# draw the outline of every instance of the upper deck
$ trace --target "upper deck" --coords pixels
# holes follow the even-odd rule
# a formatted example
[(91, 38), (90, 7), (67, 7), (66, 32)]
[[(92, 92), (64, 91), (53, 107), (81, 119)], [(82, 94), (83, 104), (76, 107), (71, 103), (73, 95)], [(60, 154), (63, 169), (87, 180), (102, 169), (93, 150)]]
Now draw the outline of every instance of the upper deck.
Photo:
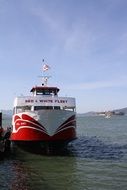
[[(61, 109), (66, 110), (75, 111), (76, 107), (75, 98), (69, 97), (58, 97), (58, 95), (59, 89), (56, 87), (38, 86), (36, 86), (32, 88), (30, 92), (32, 92), (32, 95), (30, 96), (20, 96), (15, 98), (14, 104), (14, 108), (17, 110), (23, 111), (30, 110), (32, 111), (46, 109)], [(20, 111), (15, 111), (18, 112)]]

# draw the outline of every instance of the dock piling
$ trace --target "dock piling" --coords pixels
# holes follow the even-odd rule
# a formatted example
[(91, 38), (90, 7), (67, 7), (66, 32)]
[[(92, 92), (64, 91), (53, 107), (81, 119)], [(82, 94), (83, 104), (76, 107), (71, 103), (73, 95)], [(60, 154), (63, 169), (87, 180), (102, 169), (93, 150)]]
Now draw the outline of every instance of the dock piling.
[(2, 112), (0, 112), (0, 128), (2, 128)]

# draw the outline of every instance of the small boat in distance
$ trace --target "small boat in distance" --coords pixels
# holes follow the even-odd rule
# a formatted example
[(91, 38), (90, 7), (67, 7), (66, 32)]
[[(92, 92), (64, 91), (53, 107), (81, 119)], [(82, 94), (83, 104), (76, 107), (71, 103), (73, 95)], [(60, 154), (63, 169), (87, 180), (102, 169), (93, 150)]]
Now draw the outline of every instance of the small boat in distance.
[[(58, 147), (65, 146), (69, 142), (76, 139), (76, 105), (75, 98), (71, 97), (59, 97), (58, 94), (60, 89), (56, 87), (52, 86), (48, 86), (48, 82), (49, 76), (42, 76), (43, 82), (42, 86), (36, 86), (32, 87), (31, 91), (32, 95), (28, 96), (19, 96), (15, 98), (14, 103), (12, 123), (12, 127), (11, 140), (12, 141), (19, 145), (32, 146), (36, 147), (40, 146), (42, 147), (53, 146)], [(44, 64), (43, 67), (44, 72), (50, 69), (48, 65)]]
[(111, 115), (106, 115), (105, 118), (109, 119), (110, 117), (111, 119)]
[(112, 113), (110, 112), (106, 112), (105, 114), (105, 118), (109, 119), (110, 118), (111, 118)]

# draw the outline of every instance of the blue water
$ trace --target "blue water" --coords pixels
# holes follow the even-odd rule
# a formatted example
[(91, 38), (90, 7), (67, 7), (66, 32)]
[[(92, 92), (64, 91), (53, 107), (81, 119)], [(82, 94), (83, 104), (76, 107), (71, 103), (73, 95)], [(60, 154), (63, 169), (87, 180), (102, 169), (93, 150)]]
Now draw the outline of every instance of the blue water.
[(94, 117), (77, 117), (77, 128), (78, 138), (74, 141), (69, 144), (66, 150), (54, 154), (42, 155), (38, 155), (22, 151), (23, 150), (13, 150), (11, 156), (7, 157), (0, 161), (0, 176), (2, 176), (0, 179), (0, 189), (2, 190), (6, 189), (21, 190), (27, 189), (34, 190), (32, 189), (41, 190), (45, 189), (48, 190), (115, 190), (127, 190), (127, 116), (114, 116), (109, 119), (103, 118), (105, 117), (96, 116)]

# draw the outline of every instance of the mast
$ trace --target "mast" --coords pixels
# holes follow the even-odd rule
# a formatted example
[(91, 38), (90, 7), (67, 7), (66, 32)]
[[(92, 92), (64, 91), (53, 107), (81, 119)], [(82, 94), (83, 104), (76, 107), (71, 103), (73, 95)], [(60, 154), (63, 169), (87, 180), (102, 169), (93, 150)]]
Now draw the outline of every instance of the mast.
[(45, 63), (44, 59), (42, 60), (43, 64), (42, 71), (43, 69), (43, 75), (39, 77), (43, 78), (42, 79), (43, 83), (42, 84), (43, 86), (47, 86), (48, 82), (48, 79), (52, 77), (48, 75), (46, 75), (46, 73), (50, 68), (50, 66), (49, 65)]

